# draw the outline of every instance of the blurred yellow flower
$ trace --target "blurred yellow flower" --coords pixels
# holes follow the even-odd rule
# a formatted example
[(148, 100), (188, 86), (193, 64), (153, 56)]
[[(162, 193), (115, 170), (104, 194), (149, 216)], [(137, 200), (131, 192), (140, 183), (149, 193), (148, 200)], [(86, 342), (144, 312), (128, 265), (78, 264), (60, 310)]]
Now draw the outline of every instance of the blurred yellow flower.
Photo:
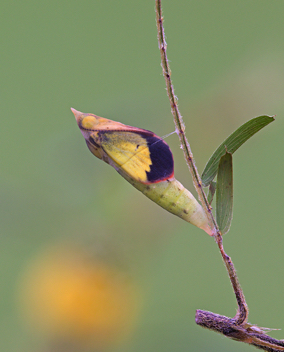
[(84, 252), (79, 249), (68, 249), (64, 246), (56, 249), (52, 248), (45, 251), (34, 261), (22, 278), (19, 293), (24, 319), (29, 321), (32, 327), (37, 329), (51, 341), (72, 341), (77, 345), (95, 346), (101, 349), (117, 343), (129, 334), (137, 317), (140, 301), (137, 289), (127, 273), (119, 268), (102, 260), (98, 261), (91, 257), (87, 257)]

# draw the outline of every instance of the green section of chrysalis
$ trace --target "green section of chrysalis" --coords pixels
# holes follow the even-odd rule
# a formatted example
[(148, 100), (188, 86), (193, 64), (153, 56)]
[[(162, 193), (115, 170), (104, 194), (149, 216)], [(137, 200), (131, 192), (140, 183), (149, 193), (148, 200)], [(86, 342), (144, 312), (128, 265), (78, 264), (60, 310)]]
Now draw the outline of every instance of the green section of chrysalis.
[(202, 229), (210, 235), (212, 235), (205, 212), (201, 206), (189, 190), (188, 190), (178, 181), (175, 178), (160, 182), (146, 185), (132, 179), (120, 170), (117, 170), (123, 177), (137, 189), (154, 202), (169, 212)]

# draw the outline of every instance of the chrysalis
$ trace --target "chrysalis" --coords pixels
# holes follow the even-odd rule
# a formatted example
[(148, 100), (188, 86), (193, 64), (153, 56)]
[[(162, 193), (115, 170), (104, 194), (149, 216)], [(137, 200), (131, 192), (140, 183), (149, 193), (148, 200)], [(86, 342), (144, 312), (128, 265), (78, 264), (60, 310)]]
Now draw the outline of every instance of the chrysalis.
[(174, 178), (174, 163), (172, 153), (167, 143), (161, 138), (150, 131), (130, 126), (91, 114), (87, 114), (71, 109), (75, 116), (78, 125), (86, 141), (89, 150), (97, 157), (114, 167), (118, 172), (123, 177), (136, 188), (153, 201), (168, 211), (202, 229), (210, 235), (212, 235), (204, 210), (191, 193), (178, 181)]

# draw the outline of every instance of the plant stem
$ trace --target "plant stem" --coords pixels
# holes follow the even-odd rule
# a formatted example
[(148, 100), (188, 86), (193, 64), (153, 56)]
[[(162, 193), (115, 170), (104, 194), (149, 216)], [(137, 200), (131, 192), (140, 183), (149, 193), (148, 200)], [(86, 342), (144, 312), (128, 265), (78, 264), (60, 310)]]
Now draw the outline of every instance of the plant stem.
[(240, 325), (244, 323), (247, 323), (248, 317), (248, 307), (242, 290), (238, 279), (234, 265), (231, 259), (225, 252), (223, 246), (223, 240), (222, 236), (218, 233), (217, 239), (217, 243), (224, 262), (231, 282), (236, 298), (238, 306), (238, 309), (234, 319), (236, 325)]
[(165, 38), (161, 5), (161, 0), (156, 0), (156, 17), (158, 33), (158, 39), (163, 71), (166, 83), (168, 96), (170, 101), (172, 114), (174, 119), (176, 130), (180, 140), (186, 162), (190, 170), (198, 196), (207, 215), (215, 240), (218, 245), (220, 251), (230, 278), (231, 283), (235, 293), (239, 309), (235, 317), (236, 323), (240, 324), (247, 321), (248, 314), (248, 310), (244, 295), (240, 286), (236, 272), (236, 271), (230, 257), (225, 253), (222, 242), (222, 237), (215, 219), (212, 213), (210, 205), (202, 186), (202, 182), (195, 164), (189, 143), (185, 135), (185, 127), (180, 113), (178, 108), (177, 99), (174, 93), (174, 90), (171, 79), (171, 73), (167, 57), (166, 48), (167, 46)]
[(174, 93), (174, 90), (171, 79), (171, 73), (167, 57), (166, 48), (167, 46), (165, 38), (161, 5), (161, 0), (156, 0), (156, 17), (158, 33), (159, 50), (160, 48), (162, 66), (167, 88), (167, 91), (171, 106), (171, 109), (177, 133), (179, 137), (184, 154), (185, 159), (192, 176), (194, 185), (198, 194), (198, 196), (207, 215), (212, 232), (217, 243), (229, 275), (232, 286), (234, 290), (239, 308), (235, 318), (236, 323), (240, 324), (247, 321), (248, 315), (248, 310), (244, 295), (240, 286), (236, 272), (236, 271), (230, 257), (225, 253), (222, 242), (222, 237), (215, 219), (212, 213), (210, 205), (202, 186), (202, 182), (195, 164), (189, 143), (185, 135), (185, 127), (180, 113), (178, 108), (177, 99)]
[(213, 235), (218, 246), (224, 262), (235, 294), (238, 306), (237, 315), (233, 318), (229, 318), (209, 312), (198, 310), (196, 314), (196, 323), (202, 326), (219, 332), (233, 339), (248, 343), (264, 350), (272, 352), (275, 351), (284, 351), (284, 342), (271, 338), (261, 329), (254, 325), (247, 324), (248, 314), (248, 307), (236, 273), (234, 265), (231, 259), (225, 252), (223, 246), (223, 239), (218, 227), (217, 223), (212, 213), (210, 205), (203, 189), (201, 179), (194, 161), (190, 146), (185, 135), (185, 126), (178, 108), (177, 99), (175, 95), (171, 79), (171, 73), (168, 62), (166, 50), (167, 46), (165, 38), (161, 5), (161, 0), (156, 0), (156, 18), (158, 33), (158, 39), (163, 73), (166, 83), (168, 96), (170, 101), (172, 114), (174, 119), (176, 130), (180, 140), (186, 162), (190, 170), (198, 196), (207, 215), (208, 219)]
[(275, 339), (269, 336), (265, 333), (264, 328), (258, 328), (257, 326), (248, 324), (236, 325), (235, 320), (224, 316), (213, 313), (207, 311), (197, 310), (196, 313), (195, 320), (197, 324), (203, 327), (214, 331), (220, 333), (229, 338), (242, 342), (247, 343), (265, 351), (272, 352), (279, 352), (284, 351), (284, 341)]

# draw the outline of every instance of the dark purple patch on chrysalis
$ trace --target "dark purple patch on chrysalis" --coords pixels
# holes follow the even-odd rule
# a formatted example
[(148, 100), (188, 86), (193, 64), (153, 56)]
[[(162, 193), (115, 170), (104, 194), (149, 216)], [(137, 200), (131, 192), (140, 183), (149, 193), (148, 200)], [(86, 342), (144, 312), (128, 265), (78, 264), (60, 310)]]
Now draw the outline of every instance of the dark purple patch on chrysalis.
[(148, 147), (150, 152), (150, 156), (152, 163), (150, 167), (150, 171), (146, 172), (147, 176), (148, 182), (151, 183), (159, 182), (165, 180), (174, 176), (174, 162), (172, 153), (167, 143), (162, 139), (156, 135), (152, 135), (152, 136), (141, 133), (141, 136), (146, 139)]

